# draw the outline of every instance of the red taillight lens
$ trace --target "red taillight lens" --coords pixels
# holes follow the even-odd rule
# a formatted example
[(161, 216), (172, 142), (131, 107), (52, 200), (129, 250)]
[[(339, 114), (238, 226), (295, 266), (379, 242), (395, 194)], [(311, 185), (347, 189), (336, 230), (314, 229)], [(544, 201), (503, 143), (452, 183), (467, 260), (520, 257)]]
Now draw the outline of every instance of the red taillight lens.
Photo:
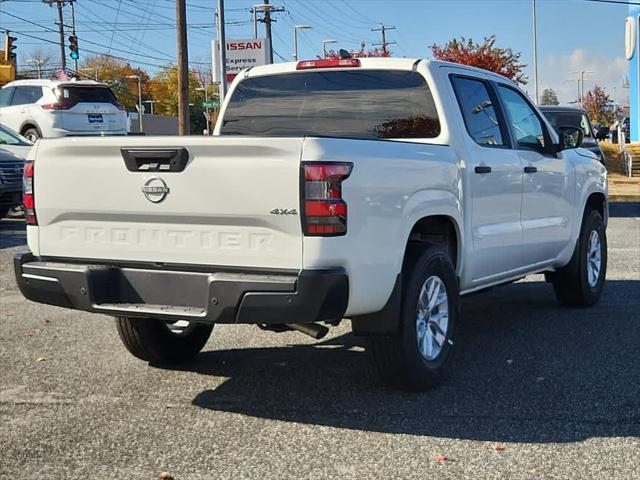
[(345, 235), (347, 230), (347, 204), (342, 198), (342, 182), (351, 174), (352, 164), (348, 163), (303, 163), (304, 186), (303, 211), (303, 229), (306, 236), (330, 236)]
[(35, 206), (33, 182), (34, 180), (34, 165), (33, 161), (27, 161), (24, 166), (23, 181), (23, 202), (25, 210), (25, 217), (28, 225), (37, 225), (37, 220), (35, 212)]
[(67, 110), (71, 108), (72, 106), (71, 104), (63, 102), (55, 102), (57, 103), (44, 104), (40, 105), (42, 109), (47, 110)]
[(356, 58), (350, 58), (346, 59), (329, 59), (313, 60), (301, 61), (297, 63), (296, 68), (298, 70), (312, 69), (325, 68), (334, 68), (357, 67), (361, 66), (360, 60)]

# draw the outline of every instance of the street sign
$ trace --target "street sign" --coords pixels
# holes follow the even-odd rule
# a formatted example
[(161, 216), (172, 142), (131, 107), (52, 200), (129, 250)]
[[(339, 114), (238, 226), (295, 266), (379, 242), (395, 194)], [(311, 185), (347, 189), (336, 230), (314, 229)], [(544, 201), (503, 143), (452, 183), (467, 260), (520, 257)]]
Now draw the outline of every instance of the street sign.
[(221, 103), (217, 100), (208, 100), (210, 101), (205, 101), (201, 102), (201, 107), (206, 109), (207, 108), (212, 109), (219, 108), (220, 104)]
[[(259, 39), (233, 40), (227, 40), (226, 45), (226, 72), (227, 80), (232, 80), (238, 73), (247, 68), (257, 66), (268, 64), (268, 41), (265, 39)], [(220, 82), (221, 77), (218, 56), (218, 43), (215, 39), (212, 43), (213, 82)]]

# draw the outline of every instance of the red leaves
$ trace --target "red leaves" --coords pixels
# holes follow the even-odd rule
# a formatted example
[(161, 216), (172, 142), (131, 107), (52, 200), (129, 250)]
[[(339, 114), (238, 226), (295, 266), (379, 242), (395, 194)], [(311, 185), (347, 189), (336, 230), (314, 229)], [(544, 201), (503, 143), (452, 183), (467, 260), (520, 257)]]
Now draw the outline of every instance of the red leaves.
[(437, 454), (435, 458), (436, 462), (445, 463), (448, 459), (446, 455), (440, 454), (438, 456)]
[(504, 445), (503, 445), (499, 443), (494, 443), (492, 446), (492, 448), (496, 451), (504, 451), (505, 449)]
[(496, 36), (485, 37), (483, 44), (476, 43), (471, 39), (466, 40), (463, 36), (459, 39), (454, 39), (442, 46), (434, 44), (430, 47), (435, 58), (441, 60), (473, 66), (495, 72), (522, 84), (526, 84), (527, 80), (523, 73), (524, 66), (520, 61), (521, 53), (515, 53), (509, 48), (503, 48), (495, 47)]

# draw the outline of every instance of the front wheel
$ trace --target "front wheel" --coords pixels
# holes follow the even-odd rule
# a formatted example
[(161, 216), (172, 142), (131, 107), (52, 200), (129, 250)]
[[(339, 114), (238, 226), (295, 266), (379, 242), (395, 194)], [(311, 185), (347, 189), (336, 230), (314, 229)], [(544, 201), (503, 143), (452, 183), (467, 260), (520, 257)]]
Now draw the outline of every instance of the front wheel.
[(414, 391), (422, 391), (435, 386), (443, 380), (452, 355), (458, 314), (459, 292), (454, 268), (447, 252), (437, 247), (432, 247), (425, 250), (418, 258), (413, 268), (407, 274), (409, 279), (404, 285), (401, 312), (401, 322), (399, 331), (391, 335), (377, 335), (368, 338), (368, 349), (372, 362), (379, 374), (385, 382), (397, 388)]
[(591, 307), (599, 300), (604, 286), (607, 266), (607, 243), (606, 232), (602, 216), (598, 211), (590, 210), (585, 213), (581, 230), (573, 256), (569, 264), (553, 273), (549, 276), (557, 298), (563, 306), (574, 307)]
[(184, 363), (197, 355), (207, 342), (213, 329), (213, 325), (199, 324), (182, 320), (171, 322), (155, 319), (142, 319), (126, 317), (116, 317), (116, 324), (119, 336), (127, 350), (136, 357), (152, 364), (164, 365)]

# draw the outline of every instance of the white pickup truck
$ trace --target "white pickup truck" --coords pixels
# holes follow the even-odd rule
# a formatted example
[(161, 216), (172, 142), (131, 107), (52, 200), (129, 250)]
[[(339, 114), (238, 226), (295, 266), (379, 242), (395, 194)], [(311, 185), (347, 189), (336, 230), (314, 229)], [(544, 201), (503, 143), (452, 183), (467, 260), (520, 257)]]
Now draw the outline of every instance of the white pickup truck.
[(216, 323), (255, 324), (269, 331), (298, 330), (320, 338), (329, 326), (349, 318), (355, 333), (365, 336), (375, 366), (385, 381), (400, 388), (421, 390), (437, 384), (445, 374), (454, 346), (462, 295), (544, 272), (563, 306), (590, 307), (601, 297), (607, 264), (606, 227), (608, 216), (606, 170), (593, 154), (579, 147), (582, 133), (576, 128), (559, 128), (559, 136), (516, 84), (496, 74), (455, 64), (423, 60), (346, 58), (287, 63), (250, 69), (240, 74), (230, 87), (213, 137), (156, 137), (44, 139), (35, 146), (25, 167), (25, 198), (29, 252), (16, 256), (15, 271), (22, 294), (34, 301), (116, 316), (119, 335), (130, 353), (156, 365), (185, 362), (202, 350)]

